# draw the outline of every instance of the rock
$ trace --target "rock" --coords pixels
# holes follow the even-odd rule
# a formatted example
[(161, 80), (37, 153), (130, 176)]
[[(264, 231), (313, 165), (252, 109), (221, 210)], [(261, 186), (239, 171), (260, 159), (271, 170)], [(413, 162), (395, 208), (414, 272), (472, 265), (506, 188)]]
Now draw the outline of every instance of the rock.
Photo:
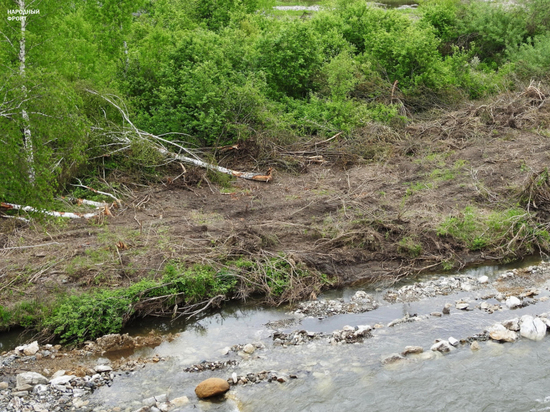
[(383, 358), (381, 362), (385, 365), (387, 364), (391, 364), (399, 361), (403, 359), (404, 359), (403, 356), (397, 353), (394, 353), (390, 355)]
[(456, 303), (455, 308), (461, 310), (465, 310), (469, 307), (469, 303), (462, 301), (460, 301)]
[(16, 379), (17, 385), (17, 390), (23, 391), (31, 389), (34, 386), (38, 384), (48, 384), (48, 379), (42, 375), (38, 373), (34, 372), (25, 372), (17, 375)]
[(444, 353), (450, 352), (452, 348), (448, 341), (442, 340), (438, 340), (435, 344), (431, 346), (431, 350), (434, 351), (438, 351)]
[(180, 407), (184, 406), (189, 403), (189, 401), (188, 397), (184, 396), (176, 398), (175, 398), (170, 401), (171, 406)]
[(451, 304), (447, 303), (446, 303), (442, 311), (442, 312), (444, 315), (448, 315), (450, 314), (450, 310), (452, 306)]
[(154, 397), (150, 397), (142, 400), (142, 404), (147, 407), (150, 407), (155, 405), (156, 403), (156, 401)]
[(102, 365), (98, 365), (94, 368), (95, 372), (100, 373), (106, 372), (110, 372), (113, 370), (111, 366), (104, 364), (100, 364)]
[(450, 345), (455, 347), (458, 346), (459, 342), (458, 340), (453, 337), (449, 337), (448, 341)]
[(168, 399), (166, 394), (156, 395), (155, 398), (156, 402), (161, 403), (165, 403), (169, 400)]
[(237, 384), (238, 381), (238, 377), (236, 372), (233, 372), (232, 375), (232, 379), (234, 384)]
[(522, 303), (520, 299), (514, 296), (510, 296), (506, 301), (505, 303), (506, 305), (509, 309), (513, 309), (519, 307), (521, 307)]
[(509, 330), (501, 324), (497, 323), (490, 328), (488, 330), (490, 338), (497, 341), (513, 342), (513, 341), (517, 340), (517, 333), (513, 331)]
[(521, 317), (520, 335), (528, 339), (538, 341), (543, 339), (546, 334), (546, 324), (542, 320), (538, 318), (534, 318), (529, 315), (525, 315)]
[(37, 341), (35, 341), (29, 344), (20, 346), (15, 349), (19, 351), (21, 352), (27, 356), (31, 356), (36, 354), (39, 350), (39, 346)]
[(0, 390), (8, 389), (9, 385), (8, 382), (0, 382)]
[(228, 391), (230, 387), (227, 381), (223, 379), (219, 378), (210, 378), (203, 381), (195, 388), (195, 392), (198, 398), (208, 398), (213, 396), (220, 395)]
[(489, 279), (487, 276), (480, 276), (482, 277), (478, 278), (478, 282), (481, 284), (485, 284), (488, 283)]
[(403, 351), (401, 355), (405, 356), (409, 354), (419, 354), (423, 352), (423, 348), (420, 346), (406, 346)]
[(72, 380), (76, 378), (76, 376), (72, 375), (62, 375), (64, 376), (59, 376), (56, 378), (50, 379), (50, 385), (65, 385), (69, 383)]
[(480, 350), (480, 346), (478, 342), (477, 341), (473, 341), (470, 345), (470, 349), (473, 351), (475, 351)]
[(49, 386), (44, 384), (39, 384), (33, 387), (33, 393), (40, 394), (47, 392), (49, 388)]
[(251, 354), (255, 352), (255, 346), (249, 343), (249, 344), (244, 345), (243, 350), (243, 352), (247, 354)]
[(429, 316), (436, 317), (442, 317), (442, 313), (440, 312), (433, 312), (429, 314), (431, 315)]
[(64, 370), (59, 370), (52, 375), (52, 379), (55, 378), (65, 375), (66, 371)]
[(517, 331), (516, 332), (520, 330), (519, 319), (520, 318), (515, 318), (513, 319), (507, 320), (502, 322), (502, 325), (509, 330), (513, 331)]

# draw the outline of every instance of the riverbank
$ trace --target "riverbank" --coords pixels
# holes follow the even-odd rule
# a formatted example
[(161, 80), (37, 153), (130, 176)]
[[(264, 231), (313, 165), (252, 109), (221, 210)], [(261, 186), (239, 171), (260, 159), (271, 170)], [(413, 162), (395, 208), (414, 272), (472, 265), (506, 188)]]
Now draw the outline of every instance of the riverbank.
[[(208, 322), (205, 330), (194, 337), (191, 331), (176, 335), (136, 337), (125, 335), (110, 335), (88, 343), (80, 349), (68, 350), (60, 346), (29, 344), (3, 354), (0, 360), (0, 408), (7, 411), (115, 411), (196, 410), (253, 410), (257, 405), (249, 399), (264, 392), (274, 395), (282, 391), (302, 403), (298, 393), (312, 389), (311, 384), (326, 379), (332, 374), (351, 373), (343, 364), (328, 362), (327, 355), (352, 360), (370, 353), (356, 370), (386, 370), (390, 373), (404, 373), (418, 363), (442, 362), (442, 356), (461, 357), (468, 353), (478, 356), (494, 356), (495, 344), (503, 348), (531, 341), (536, 345), (544, 345), (550, 307), (550, 264), (543, 263), (521, 269), (474, 272), (443, 277), (427, 276), (417, 282), (402, 284), (390, 289), (360, 291), (348, 290), (342, 298), (306, 302), (284, 311), (266, 313), (253, 323), (237, 313), (236, 323), (229, 322), (232, 316), (223, 315), (233, 333), (227, 334), (217, 321)], [(232, 387), (222, 403), (198, 400), (193, 393), (195, 384), (212, 375), (228, 380)], [(212, 340), (211, 333), (229, 336)], [(267, 403), (264, 410), (274, 410), (275, 405)], [(405, 309), (405, 317), (394, 318)], [(536, 330), (539, 323), (544, 326), (544, 330)]]
[[(63, 336), (68, 340), (93, 338), (120, 330), (130, 319), (149, 314), (168, 317), (192, 315), (229, 299), (244, 300), (255, 294), (271, 304), (304, 300), (326, 288), (357, 283), (389, 284), (401, 278), (434, 270), (456, 270), (468, 265), (499, 261), (512, 261), (532, 253), (549, 250), (548, 222), (550, 191), (547, 169), (548, 138), (545, 126), (546, 106), (528, 91), (504, 95), (491, 102), (469, 104), (455, 112), (438, 114), (429, 120), (418, 120), (401, 129), (372, 124), (365, 127), (359, 139), (299, 142), (287, 147), (271, 147), (265, 142), (246, 141), (224, 156), (224, 164), (246, 171), (253, 157), (275, 168), (272, 184), (227, 179), (199, 169), (165, 169), (161, 184), (144, 187), (123, 174), (111, 183), (126, 187), (123, 207), (111, 210), (113, 215), (86, 221), (25, 222), (3, 219), (0, 238), (3, 265), (0, 295), (0, 320), (4, 328), (16, 325), (38, 328), (42, 340)], [(72, 317), (81, 324), (65, 323)], [(116, 297), (119, 306), (110, 303)]]

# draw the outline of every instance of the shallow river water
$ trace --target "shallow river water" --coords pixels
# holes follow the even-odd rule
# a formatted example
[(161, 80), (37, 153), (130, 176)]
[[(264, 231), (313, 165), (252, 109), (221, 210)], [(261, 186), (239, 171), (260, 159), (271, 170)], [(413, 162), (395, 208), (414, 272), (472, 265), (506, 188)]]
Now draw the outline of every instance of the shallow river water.
[[(441, 310), (446, 303), (453, 303), (463, 297), (478, 305), (480, 297), (494, 290), (490, 283), (503, 269), (486, 267), (470, 270), (469, 274), (475, 277), (486, 275), (491, 279), (486, 289), (426, 299), (410, 303), (388, 304), (381, 300), (383, 291), (369, 291), (381, 304), (380, 308), (367, 313), (338, 315), (324, 319), (308, 318), (284, 331), (303, 329), (316, 332), (331, 332), (347, 325), (381, 324), (386, 326), (373, 331), (373, 337), (357, 344), (331, 345), (324, 339), (298, 346), (273, 346), (272, 331), (265, 323), (293, 317), (281, 309), (232, 307), (187, 326), (175, 340), (131, 355), (135, 357), (157, 354), (166, 360), (116, 378), (111, 387), (102, 387), (94, 393), (92, 401), (107, 409), (115, 407), (132, 411), (139, 409), (142, 399), (166, 393), (170, 399), (186, 395), (191, 402), (175, 411), (397, 411), (535, 411), (550, 410), (550, 337), (538, 342), (521, 339), (514, 343), (480, 342), (481, 349), (473, 352), (466, 343), (447, 354), (429, 351), (436, 338), (447, 339), (452, 336), (460, 340), (481, 332), (496, 322), (528, 314), (535, 315), (550, 311), (550, 300), (511, 310), (505, 308), (492, 314), (476, 309), (469, 311), (452, 310), (451, 314), (387, 327), (389, 322), (406, 314), (424, 315)], [(282, 383), (275, 382), (232, 386), (226, 400), (217, 402), (201, 401), (194, 394), (195, 385), (209, 377), (230, 378), (234, 371), (238, 376), (263, 370), (276, 371), (280, 375), (294, 374), (298, 378)], [(183, 372), (184, 368), (202, 361), (226, 360), (230, 358), (240, 360), (237, 366), (219, 370), (196, 373)], [(266, 347), (258, 350), (247, 360), (234, 354), (224, 355), (225, 349), (235, 344), (262, 342)], [(408, 345), (423, 346), (425, 353), (410, 356), (395, 364), (383, 365), (380, 359), (395, 352), (400, 352)], [(350, 297), (358, 289), (347, 289), (330, 293), (331, 297)], [(539, 297), (549, 295), (547, 284), (542, 284)], [(493, 299), (488, 299), (488, 303), (499, 303)]]

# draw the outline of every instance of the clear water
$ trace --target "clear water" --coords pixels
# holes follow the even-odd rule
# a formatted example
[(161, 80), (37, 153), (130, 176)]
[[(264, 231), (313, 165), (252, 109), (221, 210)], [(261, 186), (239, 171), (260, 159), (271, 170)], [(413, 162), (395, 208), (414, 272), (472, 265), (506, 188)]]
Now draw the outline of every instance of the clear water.
[[(117, 377), (111, 387), (103, 387), (95, 393), (93, 401), (107, 408), (118, 406), (125, 410), (137, 410), (145, 398), (166, 393), (171, 398), (187, 396), (191, 402), (180, 411), (394, 411), (399, 409), (409, 411), (535, 411), (550, 410), (550, 336), (539, 342), (521, 340), (515, 343), (500, 344), (492, 342), (482, 342), (480, 351), (471, 351), (466, 344), (445, 355), (428, 350), (436, 338), (446, 339), (451, 336), (460, 339), (479, 333), (496, 322), (527, 314), (534, 315), (550, 311), (550, 300), (513, 311), (507, 309), (491, 314), (478, 310), (467, 312), (452, 310), (451, 315), (376, 329), (373, 337), (360, 344), (333, 346), (324, 341), (284, 348), (272, 346), (271, 331), (265, 324), (269, 321), (290, 318), (282, 309), (234, 307), (187, 326), (175, 340), (132, 356), (149, 356), (156, 354), (166, 357), (166, 361), (148, 365), (139, 371)], [(301, 325), (288, 328), (330, 332), (348, 325), (387, 323), (408, 313), (428, 314), (463, 297), (478, 298), (492, 290), (485, 290), (439, 297), (406, 304), (387, 304), (374, 311), (363, 314), (335, 316), (324, 320), (304, 319)], [(263, 370), (295, 374), (299, 377), (283, 384), (271, 383), (232, 387), (228, 400), (217, 402), (199, 401), (194, 393), (194, 387), (202, 380), (214, 376), (228, 379), (234, 371), (239, 375)], [(223, 360), (235, 355), (221, 355), (226, 346), (262, 341), (267, 348), (255, 352), (255, 358), (241, 361), (237, 367), (213, 372), (187, 373), (182, 369), (203, 360)], [(420, 345), (426, 353), (412, 356), (397, 364), (382, 365), (381, 359), (389, 354), (402, 351), (406, 345)], [(476, 276), (484, 274), (493, 276), (503, 268), (477, 269)], [(548, 283), (541, 287), (541, 296), (549, 296)], [(351, 295), (355, 289), (347, 289), (332, 294)]]

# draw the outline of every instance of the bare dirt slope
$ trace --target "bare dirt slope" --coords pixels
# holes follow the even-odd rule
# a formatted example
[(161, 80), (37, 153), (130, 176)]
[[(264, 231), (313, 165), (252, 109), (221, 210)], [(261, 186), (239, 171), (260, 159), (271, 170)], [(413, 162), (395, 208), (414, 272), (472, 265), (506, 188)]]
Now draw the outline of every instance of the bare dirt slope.
[[(503, 96), (489, 104), (470, 105), (456, 112), (440, 114), (435, 120), (418, 121), (397, 132), (381, 127), (367, 127), (352, 139), (337, 138), (328, 142), (283, 148), (250, 143), (224, 155), (221, 163), (249, 171), (259, 160), (261, 168), (274, 167), (274, 180), (269, 184), (238, 179), (223, 187), (209, 179), (204, 171), (187, 169), (186, 175), (174, 180), (182, 172), (178, 165), (168, 170), (163, 183), (145, 187), (127, 178), (119, 178), (131, 191), (122, 209), (114, 210), (114, 216), (97, 220), (27, 225), (8, 219), (0, 220), (0, 306), (69, 288), (82, 289), (98, 286), (123, 286), (146, 276), (158, 276), (170, 258), (191, 263), (221, 262), (231, 258), (282, 253), (338, 278), (343, 283), (367, 280), (389, 279), (423, 270), (450, 268), (503, 256), (495, 253), (471, 252), (453, 238), (436, 234), (440, 223), (450, 216), (459, 216), (467, 206), (474, 206), (480, 214), (522, 203), (521, 194), (534, 176), (548, 166), (550, 143), (548, 107), (545, 95), (528, 90), (521, 94)], [(545, 215), (543, 202), (536, 205), (540, 217)]]

